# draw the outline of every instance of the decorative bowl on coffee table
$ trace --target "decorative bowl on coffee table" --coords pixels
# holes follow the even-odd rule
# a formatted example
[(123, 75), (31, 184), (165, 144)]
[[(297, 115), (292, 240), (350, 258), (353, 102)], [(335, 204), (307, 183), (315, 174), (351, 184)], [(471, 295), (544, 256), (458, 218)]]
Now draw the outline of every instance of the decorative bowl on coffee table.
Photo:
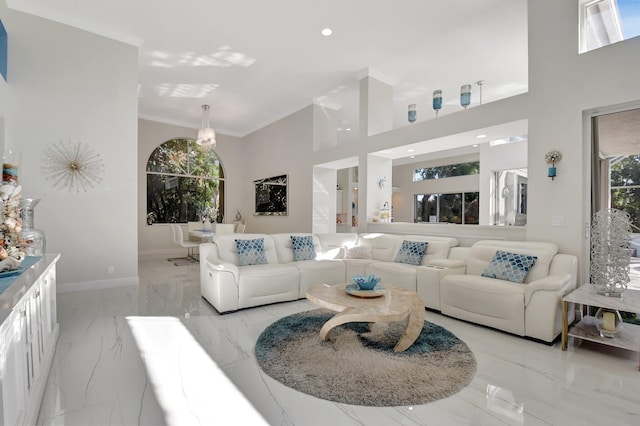
[(378, 283), (379, 283), (381, 279), (376, 277), (372, 274), (367, 276), (361, 275), (356, 275), (352, 277), (353, 282), (357, 285), (360, 290), (373, 290)]

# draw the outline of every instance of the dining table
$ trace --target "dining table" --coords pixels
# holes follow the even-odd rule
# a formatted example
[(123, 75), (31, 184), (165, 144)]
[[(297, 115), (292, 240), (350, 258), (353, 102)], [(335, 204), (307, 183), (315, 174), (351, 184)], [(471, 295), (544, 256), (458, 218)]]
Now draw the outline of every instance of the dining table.
[(189, 231), (189, 239), (192, 241), (208, 242), (212, 242), (212, 239), (215, 234), (213, 230), (199, 229), (193, 229)]

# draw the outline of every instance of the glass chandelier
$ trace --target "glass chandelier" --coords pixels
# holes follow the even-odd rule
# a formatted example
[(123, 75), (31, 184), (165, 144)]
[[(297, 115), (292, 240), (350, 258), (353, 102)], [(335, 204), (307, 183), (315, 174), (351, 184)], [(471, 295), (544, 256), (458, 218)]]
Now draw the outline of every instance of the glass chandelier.
[(210, 127), (209, 113), (210, 105), (202, 105), (202, 122), (201, 127), (198, 132), (196, 143), (206, 148), (212, 149), (215, 148), (216, 142), (215, 137), (215, 133), (214, 129)]

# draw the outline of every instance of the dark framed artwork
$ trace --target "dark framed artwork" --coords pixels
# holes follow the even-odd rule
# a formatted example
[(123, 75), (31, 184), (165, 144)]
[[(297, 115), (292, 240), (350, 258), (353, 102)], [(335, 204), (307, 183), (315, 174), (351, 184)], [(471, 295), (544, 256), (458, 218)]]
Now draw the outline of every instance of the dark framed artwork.
[(275, 216), (286, 216), (288, 213), (288, 175), (281, 175), (254, 181), (255, 195), (255, 210), (254, 215)]

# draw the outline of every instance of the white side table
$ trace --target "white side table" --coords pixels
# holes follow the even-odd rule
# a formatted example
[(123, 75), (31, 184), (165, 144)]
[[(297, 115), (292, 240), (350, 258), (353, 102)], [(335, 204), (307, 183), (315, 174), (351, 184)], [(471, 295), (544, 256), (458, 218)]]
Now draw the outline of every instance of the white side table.
[[(640, 313), (640, 291), (628, 289), (624, 292), (622, 298), (611, 297), (598, 295), (593, 284), (584, 284), (562, 298), (562, 351), (567, 350), (568, 336), (633, 351), (640, 353), (640, 325), (625, 323), (621, 332), (616, 338), (601, 337), (595, 326), (595, 322), (592, 316), (585, 316), (569, 330), (568, 325), (568, 308), (570, 303), (575, 303), (583, 305), (613, 309), (620, 311)], [(640, 369), (640, 357), (639, 359), (639, 371)]]

